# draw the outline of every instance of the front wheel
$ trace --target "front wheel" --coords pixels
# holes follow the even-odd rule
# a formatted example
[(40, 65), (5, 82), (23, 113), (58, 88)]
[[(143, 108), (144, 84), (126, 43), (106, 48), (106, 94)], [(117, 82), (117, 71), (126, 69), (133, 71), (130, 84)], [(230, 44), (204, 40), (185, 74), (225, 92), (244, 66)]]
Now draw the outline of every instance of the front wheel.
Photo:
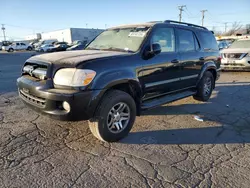
[(214, 86), (214, 78), (213, 74), (209, 71), (208, 71), (206, 72), (205, 72), (202, 78), (199, 83), (197, 88), (197, 92), (195, 96), (194, 94), (194, 99), (201, 101), (207, 101), (210, 97), (212, 93)]
[(101, 102), (99, 107), (96, 112), (94, 118), (89, 121), (89, 127), (93, 135), (102, 141), (109, 142), (114, 142), (119, 140), (123, 138), (128, 134), (132, 127), (134, 123), (136, 115), (136, 107), (134, 99), (127, 93), (119, 90), (110, 90), (104, 97)]

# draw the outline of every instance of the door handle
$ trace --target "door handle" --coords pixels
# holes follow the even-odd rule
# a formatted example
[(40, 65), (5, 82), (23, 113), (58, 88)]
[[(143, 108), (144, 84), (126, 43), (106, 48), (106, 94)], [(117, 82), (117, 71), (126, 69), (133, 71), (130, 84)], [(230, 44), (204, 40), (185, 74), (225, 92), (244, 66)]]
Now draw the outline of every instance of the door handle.
[(177, 59), (175, 59), (170, 62), (172, 63), (179, 63), (179, 60)]
[(204, 61), (206, 59), (204, 57), (200, 57), (199, 59), (200, 61)]

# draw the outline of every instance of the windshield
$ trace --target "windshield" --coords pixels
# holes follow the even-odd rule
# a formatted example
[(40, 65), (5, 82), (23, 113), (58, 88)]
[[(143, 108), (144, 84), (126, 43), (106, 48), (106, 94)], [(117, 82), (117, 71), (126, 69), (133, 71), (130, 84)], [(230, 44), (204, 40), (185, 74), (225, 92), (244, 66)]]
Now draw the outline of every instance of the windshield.
[(239, 40), (241, 41), (236, 41), (233, 43), (232, 44), (230, 47), (231, 48), (250, 48), (250, 40)]
[(132, 28), (120, 28), (107, 30), (102, 33), (94, 40), (90, 43), (86, 49), (106, 50), (123, 51), (132, 52), (136, 52), (139, 48), (143, 41), (149, 29), (149, 27), (134, 27)]

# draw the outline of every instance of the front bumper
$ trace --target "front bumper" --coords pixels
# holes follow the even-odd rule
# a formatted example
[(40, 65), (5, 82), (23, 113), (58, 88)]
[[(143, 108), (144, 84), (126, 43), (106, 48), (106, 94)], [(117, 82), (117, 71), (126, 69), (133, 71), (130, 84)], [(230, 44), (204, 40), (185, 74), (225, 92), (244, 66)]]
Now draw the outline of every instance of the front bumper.
[(245, 58), (238, 60), (240, 59), (231, 59), (223, 58), (221, 61), (221, 69), (224, 70), (237, 70), (246, 71), (250, 71), (250, 57), (245, 57)]
[[(105, 91), (103, 90), (75, 91), (77, 90), (52, 89), (46, 89), (46, 83), (42, 86), (38, 83), (27, 78), (23, 76), (23, 77), (18, 78), (17, 83), (19, 95), (20, 97), (27, 106), (33, 109), (39, 113), (46, 115), (54, 119), (74, 121), (83, 120), (87, 120), (93, 117), (96, 108), (98, 104), (101, 97)], [(63, 108), (62, 104), (65, 100), (70, 106), (70, 110), (68, 111)]]

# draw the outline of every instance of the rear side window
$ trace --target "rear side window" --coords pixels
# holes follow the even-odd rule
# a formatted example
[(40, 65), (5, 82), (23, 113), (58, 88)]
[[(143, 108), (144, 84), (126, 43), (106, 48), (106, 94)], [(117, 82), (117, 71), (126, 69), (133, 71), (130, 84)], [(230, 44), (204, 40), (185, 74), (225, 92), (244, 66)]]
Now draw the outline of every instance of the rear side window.
[(205, 51), (206, 50), (218, 50), (218, 46), (215, 38), (213, 34), (211, 33), (213, 32), (202, 32), (201, 30), (200, 35), (200, 37), (202, 45)]
[(182, 29), (177, 29), (177, 34), (179, 38), (179, 50), (180, 52), (184, 52), (195, 51), (196, 47), (195, 49), (195, 40), (193, 32), (188, 30)]

